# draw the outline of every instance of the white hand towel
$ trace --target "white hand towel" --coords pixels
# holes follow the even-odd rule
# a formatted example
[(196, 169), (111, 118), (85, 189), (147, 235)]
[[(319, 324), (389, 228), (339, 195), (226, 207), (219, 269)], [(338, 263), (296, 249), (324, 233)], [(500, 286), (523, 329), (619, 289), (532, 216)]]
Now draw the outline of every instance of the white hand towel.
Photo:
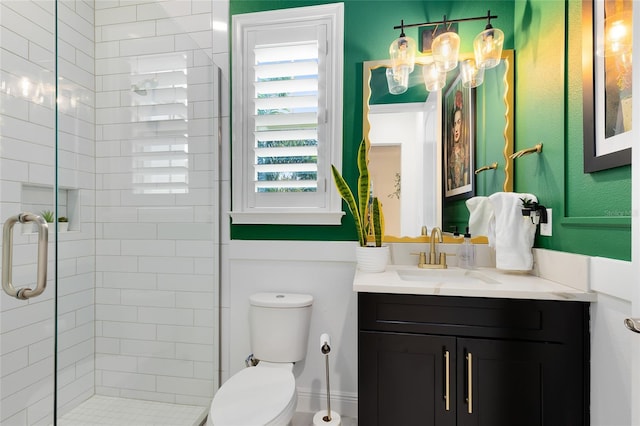
[(493, 215), (493, 207), (488, 197), (482, 196), (476, 196), (465, 201), (466, 205), (470, 213), (469, 220), (469, 231), (472, 236), (489, 236), (489, 224), (490, 220)]
[(495, 223), (489, 225), (494, 227), (495, 238), (493, 242), (496, 252), (496, 268), (506, 270), (512, 270), (527, 271), (532, 269), (533, 263), (532, 247), (534, 242), (536, 227), (529, 218), (522, 215), (522, 198), (527, 198), (537, 203), (537, 197), (531, 194), (498, 192), (488, 196), (493, 208)]

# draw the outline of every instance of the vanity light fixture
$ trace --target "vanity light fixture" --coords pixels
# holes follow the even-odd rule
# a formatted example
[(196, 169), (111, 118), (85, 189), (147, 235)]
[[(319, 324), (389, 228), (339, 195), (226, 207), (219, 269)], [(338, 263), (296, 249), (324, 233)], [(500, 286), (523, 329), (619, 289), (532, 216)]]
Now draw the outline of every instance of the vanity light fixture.
[(404, 22), (402, 19), (400, 28), (401, 32), (400, 36), (392, 42), (389, 48), (389, 53), (393, 67), (387, 73), (387, 80), (390, 93), (395, 94), (400, 94), (405, 92), (408, 87), (409, 74), (414, 71), (416, 51), (416, 43), (414, 39), (405, 35), (404, 30)]
[[(399, 89), (396, 84), (392, 89), (392, 82), (408, 80), (408, 73), (412, 72), (416, 61), (415, 41), (404, 33), (404, 28), (429, 26), (433, 26), (430, 45), (423, 45), (423, 52), (430, 52), (431, 60), (421, 61), (424, 65), (423, 76), (427, 90), (434, 91), (442, 89), (446, 80), (446, 73), (456, 68), (458, 64), (460, 37), (450, 25), (454, 23), (487, 19), (487, 27), (474, 39), (474, 48), (475, 58), (463, 61), (461, 70), (463, 86), (471, 88), (479, 86), (483, 82), (484, 70), (497, 66), (500, 61), (504, 39), (504, 33), (491, 25), (490, 21), (499, 17), (488, 10), (487, 15), (483, 16), (448, 20), (445, 14), (442, 21), (411, 24), (405, 24), (403, 19), (400, 26), (394, 26), (394, 30), (401, 29), (400, 37), (392, 42), (389, 50), (392, 66), (387, 76), (389, 85), (390, 93), (399, 94), (407, 90), (404, 86)], [(422, 41), (430, 41), (428, 37)]]
[(466, 59), (460, 63), (461, 68), (462, 82), (463, 87), (468, 88), (473, 88), (478, 86), (483, 83), (484, 76), (484, 72), (485, 68), (480, 67), (475, 59)]
[(445, 73), (456, 68), (458, 64), (458, 60), (460, 44), (460, 38), (457, 33), (451, 31), (450, 24), (448, 26), (447, 24), (446, 14), (443, 18), (443, 25), (447, 31), (439, 35), (432, 41), (431, 50), (433, 59), (439, 71)]
[(441, 72), (435, 62), (431, 62), (424, 65), (423, 68), (423, 77), (425, 85), (427, 91), (431, 92), (440, 90), (445, 86), (446, 82), (446, 73)]
[(479, 68), (488, 69), (493, 68), (499, 64), (501, 57), (504, 40), (504, 34), (502, 30), (494, 28), (493, 27), (490, 22), (492, 18), (488, 10), (487, 17), (487, 24), (484, 31), (477, 35), (474, 41), (474, 50), (476, 62)]
[(400, 67), (396, 68), (388, 68), (386, 71), (386, 76), (389, 93), (396, 95), (402, 94), (407, 91), (410, 71), (405, 67)]

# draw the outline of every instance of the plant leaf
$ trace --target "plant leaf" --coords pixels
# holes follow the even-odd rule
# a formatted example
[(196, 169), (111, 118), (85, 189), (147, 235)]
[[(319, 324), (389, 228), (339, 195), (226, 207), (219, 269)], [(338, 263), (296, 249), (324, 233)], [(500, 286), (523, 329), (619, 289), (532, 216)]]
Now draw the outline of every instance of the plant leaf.
[(331, 164), (333, 178), (337, 189), (341, 197), (346, 203), (353, 216), (360, 246), (366, 246), (366, 235), (359, 211), (355, 199), (351, 190), (342, 176), (335, 166)]
[(370, 225), (369, 221), (370, 181), (368, 166), (368, 147), (365, 140), (363, 139), (360, 144), (358, 152), (357, 163), (359, 172), (358, 185), (358, 205), (361, 217), (361, 223), (363, 228), (364, 240), (366, 241), (368, 233), (368, 229)]
[(372, 218), (373, 230), (375, 241), (376, 247), (382, 247), (382, 240), (384, 232), (382, 206), (381, 202), (379, 201), (378, 197), (374, 197), (372, 205)]

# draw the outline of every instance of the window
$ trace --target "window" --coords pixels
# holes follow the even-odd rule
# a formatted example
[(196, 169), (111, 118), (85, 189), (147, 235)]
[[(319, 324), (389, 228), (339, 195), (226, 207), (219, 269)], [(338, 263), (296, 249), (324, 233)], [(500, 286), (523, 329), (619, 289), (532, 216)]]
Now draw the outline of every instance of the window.
[(233, 85), (232, 100), (233, 122), (232, 129), (233, 205), (232, 219), (234, 224), (339, 224), (342, 215), (341, 202), (331, 178), (331, 163), (341, 168), (342, 138), (342, 117), (343, 5), (338, 3), (325, 5), (243, 14), (233, 16)]

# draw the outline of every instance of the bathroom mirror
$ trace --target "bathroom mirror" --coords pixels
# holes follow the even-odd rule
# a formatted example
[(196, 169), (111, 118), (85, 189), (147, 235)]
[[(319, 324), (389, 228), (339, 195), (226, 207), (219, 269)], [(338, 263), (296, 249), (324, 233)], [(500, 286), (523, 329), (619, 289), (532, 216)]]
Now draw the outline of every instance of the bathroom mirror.
[[(385, 215), (386, 241), (411, 241), (420, 236), (424, 225), (429, 231), (435, 226), (442, 226), (442, 91), (427, 93), (422, 77), (422, 65), (418, 62), (409, 77), (408, 90), (400, 95), (390, 95), (387, 83), (386, 71), (390, 66), (389, 59), (363, 62), (363, 134), (370, 147), (370, 172), (372, 177), (374, 194), (383, 202)], [(501, 63), (497, 67), (485, 71), (484, 83), (475, 89), (476, 136), (475, 141), (475, 164), (474, 171), (476, 195), (488, 195), (500, 191), (510, 192), (513, 188), (513, 160), (509, 158), (513, 151), (514, 69), (514, 50), (503, 51)], [(449, 73), (448, 79), (453, 80), (459, 71), (457, 69)]]

